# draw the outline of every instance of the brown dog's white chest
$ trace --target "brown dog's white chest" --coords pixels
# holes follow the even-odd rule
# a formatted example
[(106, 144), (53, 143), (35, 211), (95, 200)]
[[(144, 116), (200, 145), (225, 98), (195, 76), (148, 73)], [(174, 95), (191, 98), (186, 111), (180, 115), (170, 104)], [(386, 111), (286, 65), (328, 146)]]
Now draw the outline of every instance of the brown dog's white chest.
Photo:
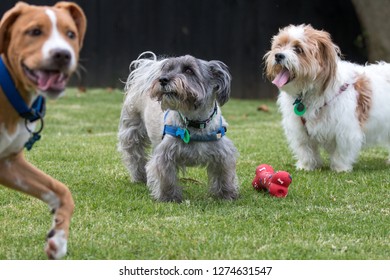
[[(11, 133), (5, 128), (4, 124), (0, 125), (0, 159), (4, 158), (16, 153), (20, 152), (30, 137), (30, 134), (25, 125), (25, 122), (22, 118), (16, 125), (15, 130)], [(35, 123), (32, 123), (27, 126), (32, 132), (35, 127)]]

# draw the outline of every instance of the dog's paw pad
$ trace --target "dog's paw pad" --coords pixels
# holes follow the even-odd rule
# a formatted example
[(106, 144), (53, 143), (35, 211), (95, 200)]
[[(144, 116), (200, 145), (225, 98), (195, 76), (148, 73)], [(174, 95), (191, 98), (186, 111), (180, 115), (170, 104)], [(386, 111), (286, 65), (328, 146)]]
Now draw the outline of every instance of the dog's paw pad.
[(49, 259), (60, 259), (66, 255), (67, 251), (67, 241), (64, 230), (59, 230), (57, 231), (53, 229), (48, 233), (46, 246), (45, 251)]

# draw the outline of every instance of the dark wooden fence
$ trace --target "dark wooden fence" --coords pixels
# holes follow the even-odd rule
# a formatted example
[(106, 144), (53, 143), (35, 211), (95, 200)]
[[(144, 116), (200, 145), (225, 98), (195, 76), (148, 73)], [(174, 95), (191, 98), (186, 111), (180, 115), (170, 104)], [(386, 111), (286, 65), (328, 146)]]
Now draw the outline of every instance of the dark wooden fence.
[[(271, 38), (280, 28), (289, 24), (311, 23), (315, 28), (324, 29), (330, 32), (334, 40), (341, 48), (347, 59), (358, 62), (365, 62), (367, 56), (361, 34), (362, 32), (353, 7), (350, 0), (195, 0), (75, 0), (84, 10), (88, 18), (88, 29), (84, 46), (81, 56), (81, 63), (85, 71), (80, 71), (81, 77), (73, 80), (72, 84), (88, 87), (124, 87), (120, 80), (126, 80), (129, 63), (142, 52), (149, 50), (161, 55), (177, 55), (190, 54), (207, 60), (216, 59), (223, 61), (229, 66), (233, 77), (232, 96), (238, 98), (252, 98), (275, 97), (276, 90), (263, 76), (262, 57), (269, 48)], [(0, 15), (13, 6), (16, 1), (0, 0)], [(57, 1), (24, 0), (32, 4), (42, 4), (51, 5)]]

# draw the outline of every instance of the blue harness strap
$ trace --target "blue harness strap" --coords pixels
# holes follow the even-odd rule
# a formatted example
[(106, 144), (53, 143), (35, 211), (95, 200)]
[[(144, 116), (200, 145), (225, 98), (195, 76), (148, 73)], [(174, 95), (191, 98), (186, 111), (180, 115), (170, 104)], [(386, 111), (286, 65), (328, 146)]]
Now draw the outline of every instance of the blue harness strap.
[[(26, 128), (32, 135), (25, 146), (29, 150), (31, 149), (33, 144), (41, 138), (40, 133), (42, 130), (44, 125), (43, 120), (46, 111), (45, 100), (43, 96), (38, 96), (34, 102), (31, 108), (29, 108), (19, 93), (1, 57), (0, 58), (0, 85), (5, 95), (10, 103), (20, 116), (26, 120)], [(27, 122), (33, 122), (39, 120), (41, 121), (41, 128), (36, 132), (31, 132), (27, 125)]]
[(185, 128), (178, 127), (165, 124), (168, 113), (169, 115), (169, 110), (165, 112), (164, 118), (164, 122), (163, 137), (167, 134), (172, 136), (174, 137), (181, 138), (185, 143), (189, 143), (190, 141), (203, 142), (216, 141), (221, 139), (226, 133), (226, 129), (227, 128), (222, 125), (222, 117), (220, 117), (220, 126), (217, 131), (213, 131), (203, 135), (190, 135), (189, 131)]

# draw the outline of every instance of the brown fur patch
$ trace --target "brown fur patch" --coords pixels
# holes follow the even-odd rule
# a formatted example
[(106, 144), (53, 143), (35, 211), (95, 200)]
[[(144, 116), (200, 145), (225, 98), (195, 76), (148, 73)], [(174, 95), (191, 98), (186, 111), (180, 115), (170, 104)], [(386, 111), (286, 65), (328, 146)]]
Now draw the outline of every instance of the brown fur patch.
[(3, 93), (1, 87), (0, 88), (0, 129), (3, 124), (4, 128), (11, 134), (15, 132), (16, 126), (19, 119), (19, 117), (17, 113), (9, 103), (8, 99), (6, 97)]
[[(17, 112), (13, 107), (4, 93), (2, 88), (0, 85), (0, 128), (3, 124), (5, 126), (4, 127), (10, 134), (14, 133), (18, 122), (19, 122), (20, 118), (18, 113)], [(19, 89), (20, 94), (27, 104), (30, 102), (29, 96), (27, 92), (22, 89), (22, 90)], [(3, 56), (2, 57), (4, 62), (8, 67), (7, 59)]]
[[(339, 47), (332, 42), (330, 34), (328, 32), (314, 29), (311, 25), (307, 25), (304, 30), (308, 46), (310, 46), (310, 49), (314, 52), (313, 55), (315, 59), (320, 66), (320, 71), (317, 79), (322, 82), (322, 90), (325, 90), (332, 81), (336, 75), (337, 67), (337, 58), (340, 53)], [(311, 58), (312, 62), (314, 60)]]
[(364, 75), (363, 74), (359, 76), (354, 84), (354, 87), (358, 94), (357, 99), (357, 104), (356, 111), (360, 126), (363, 126), (366, 121), (367, 121), (372, 102), (371, 101), (372, 91), (369, 79)]

